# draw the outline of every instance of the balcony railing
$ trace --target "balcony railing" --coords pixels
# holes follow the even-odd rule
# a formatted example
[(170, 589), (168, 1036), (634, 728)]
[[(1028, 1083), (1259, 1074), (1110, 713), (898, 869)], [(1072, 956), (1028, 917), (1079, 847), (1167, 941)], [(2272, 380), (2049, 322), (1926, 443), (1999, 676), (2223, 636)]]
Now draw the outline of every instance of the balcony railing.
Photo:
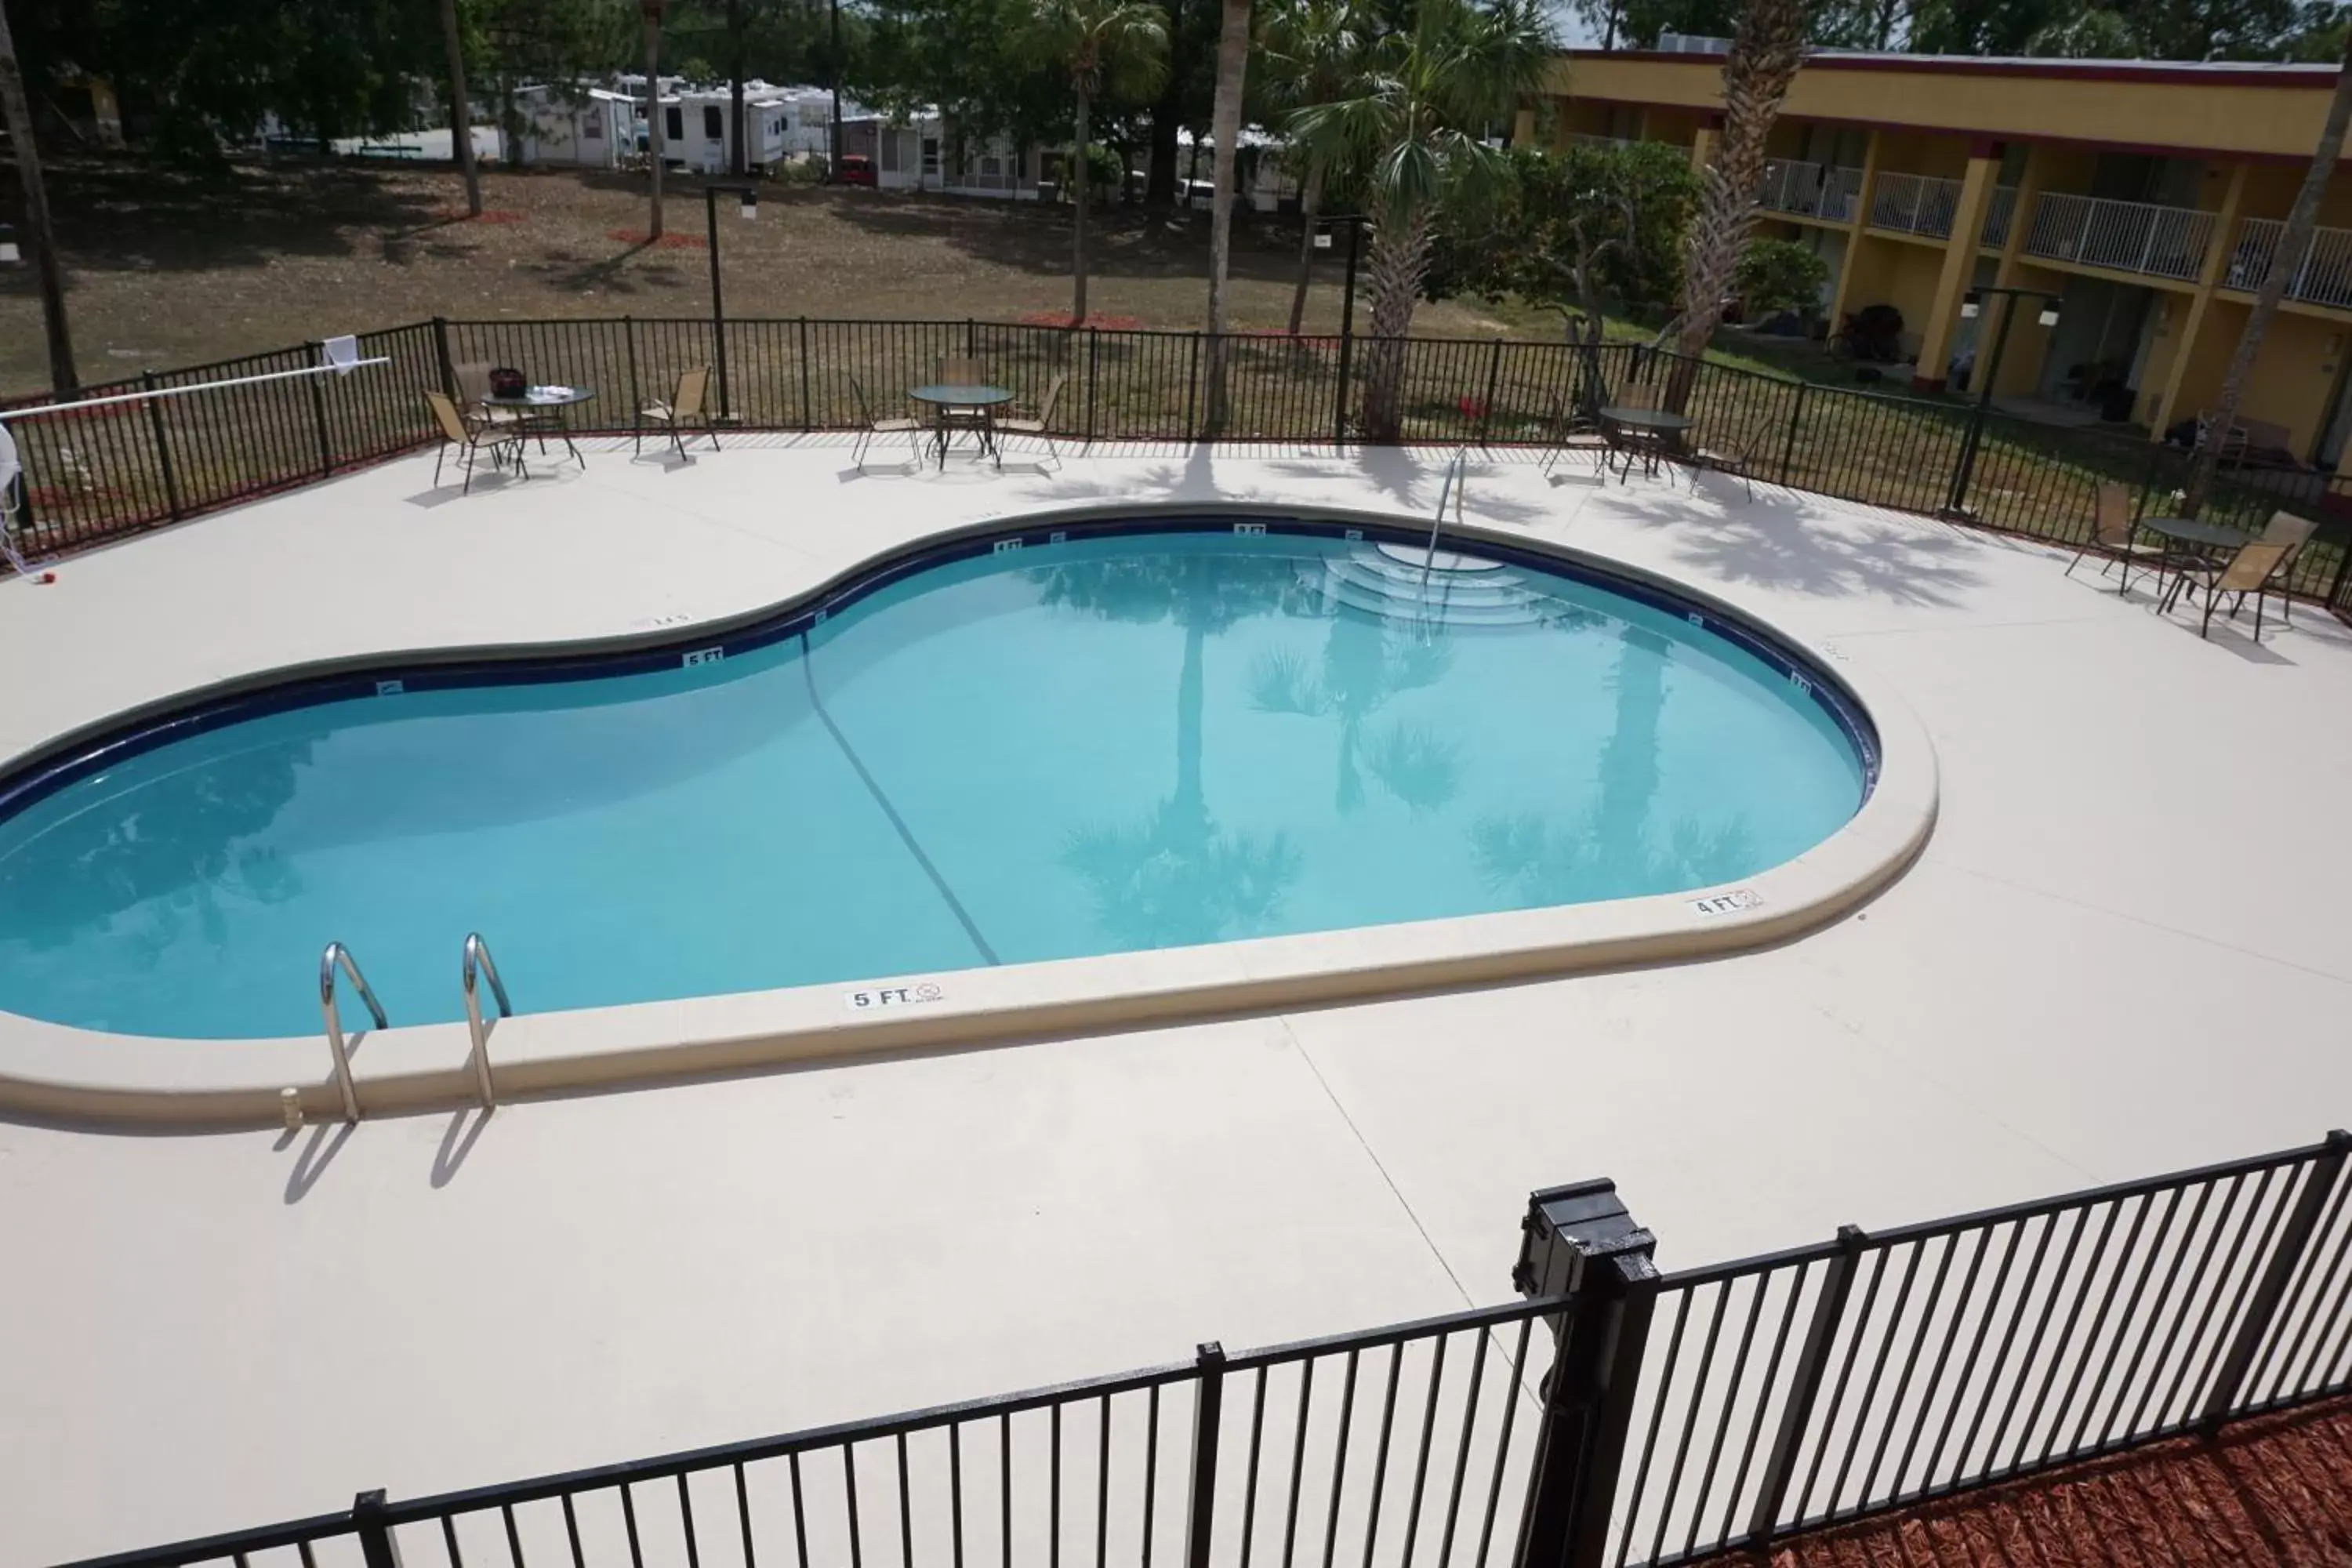
[[(2352, 308), (2352, 229), (2320, 227), (2314, 230), (2310, 244), (2286, 287), (2287, 297), (2323, 305)], [(2224, 286), (2251, 292), (2260, 289), (2268, 278), (2278, 254), (2285, 226), (2280, 219), (2248, 219), (2243, 225), (2221, 280)]]
[(1863, 172), (1859, 167), (1829, 165), (1785, 160), (1769, 160), (1757, 198), (1758, 205), (1773, 211), (1837, 222), (1851, 221), (1862, 184)]
[(1568, 139), (1570, 142), (1605, 152), (1631, 144), (1633, 139), (1611, 136), (1598, 133), (1570, 132)]
[(2188, 280), (2198, 277), (2212, 238), (2213, 213), (2156, 204), (2117, 201), (2054, 192), (2042, 195), (2035, 207), (2023, 251), (2031, 256)]
[(1869, 220), (1872, 226), (1936, 237), (1948, 237), (1951, 234), (1959, 205), (1962, 184), (1960, 181), (1910, 174), (1881, 172), (1873, 191)]
[(2014, 186), (1996, 186), (1990, 202), (1979, 243), (1984, 246), (1997, 247), (2006, 245), (2009, 237), (2017, 203), (2018, 188)]

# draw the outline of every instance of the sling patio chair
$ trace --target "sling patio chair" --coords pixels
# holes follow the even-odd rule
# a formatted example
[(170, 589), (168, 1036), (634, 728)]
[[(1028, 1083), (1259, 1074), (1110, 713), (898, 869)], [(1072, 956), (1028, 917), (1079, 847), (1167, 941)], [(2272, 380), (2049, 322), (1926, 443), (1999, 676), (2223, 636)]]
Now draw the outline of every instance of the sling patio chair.
[[(1051, 380), (1035, 418), (1017, 417), (994, 420), (994, 429), (1001, 435), (1020, 435), (1038, 437), (1045, 442), (1048, 457), (1058, 466), (1060, 462), (1050, 427), (1057, 404), (1068, 380), (1066, 374), (1058, 374)], [(1002, 452), (1000, 447), (996, 453), (997, 467), (1002, 467)]]
[(642, 450), (642, 437), (648, 425), (666, 431), (681, 459), (687, 459), (685, 429), (688, 425), (700, 424), (700, 434), (709, 437), (715, 451), (720, 449), (714, 424), (705, 406), (710, 368), (708, 364), (690, 367), (681, 372), (670, 399), (651, 401), (638, 410), (633, 455)]
[(2204, 602), (2200, 637), (2209, 637), (2213, 612), (2223, 594), (2236, 595), (2231, 610), (2233, 617), (2247, 593), (2256, 595), (2257, 610), (2253, 636), (2258, 645), (2261, 637), (2264, 601), (2279, 568), (2289, 553), (2288, 545), (2257, 541), (2242, 545), (2228, 562), (2219, 566), (2179, 564), (2170, 594), (2161, 606), (2167, 614), (2186, 590), (2196, 589)]
[(521, 437), (517, 426), (467, 419), (447, 394), (429, 390), (424, 395), (440, 428), (444, 441), (437, 452), (434, 486), (439, 485), (443, 463), (451, 446), (465, 451), (463, 494), (469, 491), (472, 474), (480, 451), (489, 451), (495, 467), (501, 465), (505, 449), (514, 447), (520, 471), (527, 481), (530, 476), (520, 462)]
[(2076, 564), (2095, 548), (2109, 557), (2102, 568), (2103, 573), (2121, 563), (2124, 569), (2118, 594), (2127, 592), (2130, 564), (2136, 560), (2152, 560), (2159, 575), (2159, 598), (2163, 598), (2162, 574), (2173, 553), (2161, 544), (2137, 542), (2134, 537), (2138, 524), (2133, 514), (2128, 486), (2116, 482), (2102, 482), (2095, 490), (2094, 535), (2073, 558), (2064, 574), (2070, 576)]
[(850, 375), (848, 383), (857, 408), (858, 434), (853, 451), (853, 460), (861, 473), (865, 468), (865, 455), (875, 436), (906, 434), (915, 463), (919, 468), (922, 462), (921, 423), (912, 417), (899, 416), (877, 419), (874, 417), (866, 395), (857, 378)]

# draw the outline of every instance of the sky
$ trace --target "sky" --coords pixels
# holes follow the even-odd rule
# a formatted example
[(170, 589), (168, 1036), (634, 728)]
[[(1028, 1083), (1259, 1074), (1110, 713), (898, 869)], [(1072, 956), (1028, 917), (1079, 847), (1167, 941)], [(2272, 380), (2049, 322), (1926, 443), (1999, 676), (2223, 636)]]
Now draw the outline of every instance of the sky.
[(1560, 37), (1565, 43), (1573, 47), (1597, 47), (1599, 38), (1577, 18), (1567, 0), (1551, 0), (1550, 8)]

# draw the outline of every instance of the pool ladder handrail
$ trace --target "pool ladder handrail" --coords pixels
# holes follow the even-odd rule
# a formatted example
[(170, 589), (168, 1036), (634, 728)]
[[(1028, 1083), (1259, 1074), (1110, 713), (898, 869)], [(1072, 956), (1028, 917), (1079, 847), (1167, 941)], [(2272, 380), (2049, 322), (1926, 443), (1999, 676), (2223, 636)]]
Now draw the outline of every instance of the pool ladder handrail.
[(1466, 444), (1457, 449), (1448, 466), (1425, 546), (1423, 570), (1419, 586), (1425, 608), (1426, 592), (1448, 499), (1454, 502), (1457, 526), (1465, 525), (1463, 495), (1466, 489), (1466, 464), (1469, 448)]
[(320, 975), (320, 994), (325, 1029), (331, 1054), (334, 1073), (347, 1121), (357, 1122), (361, 1115), (336, 994), (338, 968), (347, 975), (369, 1011), (376, 1030), (389, 1027), (386, 1014), (348, 949), (341, 942), (330, 941), (322, 952)]
[(473, 1064), (483, 1107), (493, 1108), (496, 1102), (488, 1056), (488, 1027), (484, 1021), (478, 994), (478, 973), (487, 976), (500, 1018), (511, 1016), (509, 998), (486, 942), (478, 932), (468, 933), (464, 945), (461, 982), (465, 1009), (473, 1047)]

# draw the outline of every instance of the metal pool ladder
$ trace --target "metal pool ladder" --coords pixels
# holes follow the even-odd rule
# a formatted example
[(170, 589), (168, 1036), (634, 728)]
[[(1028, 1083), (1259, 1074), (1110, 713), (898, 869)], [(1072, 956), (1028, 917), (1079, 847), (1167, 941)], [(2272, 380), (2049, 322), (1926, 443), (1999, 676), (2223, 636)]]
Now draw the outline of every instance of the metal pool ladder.
[(1464, 494), (1466, 489), (1466, 463), (1469, 447), (1465, 445), (1457, 449), (1448, 466), (1424, 552), (1424, 566), (1419, 587), (1425, 609), (1428, 585), (1438, 538), (1444, 518), (1447, 500), (1453, 500), (1457, 526), (1464, 524)]
[(468, 933), (464, 945), (461, 983), (466, 1014), (473, 1047), (473, 1063), (482, 1105), (487, 1109), (496, 1104), (487, 1050), (488, 1029), (484, 1021), (478, 994), (478, 974), (487, 976), (500, 1018), (512, 1016), (509, 996), (485, 940), (478, 933)]
[(375, 1029), (389, 1027), (385, 1012), (348, 950), (339, 942), (331, 941), (325, 947), (320, 963), (320, 993), (326, 1034), (331, 1050), (333, 1068), (347, 1122), (360, 1121), (360, 1111), (336, 995), (338, 969), (347, 975), (371, 1015)]

